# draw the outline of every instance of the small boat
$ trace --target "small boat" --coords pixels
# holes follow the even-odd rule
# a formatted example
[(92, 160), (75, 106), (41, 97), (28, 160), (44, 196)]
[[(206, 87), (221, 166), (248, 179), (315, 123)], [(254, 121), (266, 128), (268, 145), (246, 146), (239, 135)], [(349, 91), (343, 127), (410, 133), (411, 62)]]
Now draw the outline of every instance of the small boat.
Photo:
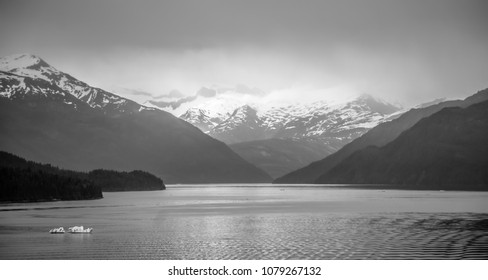
[(64, 234), (65, 232), (64, 228), (62, 227), (58, 227), (60, 228), (54, 228), (49, 231), (52, 234)]
[(93, 229), (94, 228), (86, 228), (86, 229), (82, 226), (73, 226), (75, 227), (70, 227), (68, 230), (69, 233), (91, 233)]

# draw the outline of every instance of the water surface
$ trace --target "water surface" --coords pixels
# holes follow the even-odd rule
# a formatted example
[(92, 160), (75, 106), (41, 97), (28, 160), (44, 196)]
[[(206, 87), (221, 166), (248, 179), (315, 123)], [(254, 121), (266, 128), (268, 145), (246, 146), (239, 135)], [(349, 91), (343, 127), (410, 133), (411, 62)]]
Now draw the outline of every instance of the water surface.
[[(0, 205), (0, 259), (6, 259), (488, 259), (488, 192), (454, 192), (359, 189), (319, 186), (234, 185), (190, 186), (174, 185), (164, 191), (104, 193), (104, 200), (71, 201)], [(47, 233), (51, 227), (82, 225), (95, 228), (92, 234), (71, 234), (55, 235)]]

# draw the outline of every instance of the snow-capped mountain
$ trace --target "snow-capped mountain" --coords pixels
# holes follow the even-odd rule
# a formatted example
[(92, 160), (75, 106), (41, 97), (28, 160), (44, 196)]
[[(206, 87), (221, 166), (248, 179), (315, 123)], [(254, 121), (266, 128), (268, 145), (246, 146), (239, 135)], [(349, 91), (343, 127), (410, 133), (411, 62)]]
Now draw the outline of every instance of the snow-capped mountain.
[[(188, 121), (206, 132), (206, 123), (211, 123), (210, 129), (229, 118), (236, 109), (250, 103), (253, 103), (255, 99), (265, 93), (258, 89), (252, 89), (242, 86), (231, 87), (215, 86), (201, 88), (193, 95), (177, 98), (171, 93), (162, 98), (147, 100), (143, 104), (147, 106), (161, 109), (169, 112), (176, 116)], [(201, 120), (204, 123), (200, 124)]]
[[(461, 100), (450, 100), (438, 103), (434, 101), (432, 105), (421, 108), (412, 108), (394, 120), (380, 124), (331, 155), (304, 167), (287, 174), (275, 180), (276, 183), (297, 184), (313, 183), (318, 181), (318, 178), (329, 172), (335, 172), (342, 169), (337, 169), (341, 162), (345, 161), (359, 152), (363, 152), (369, 149), (368, 156), (362, 157), (362, 160), (368, 160), (372, 158), (372, 152), (390, 145), (417, 124), (428, 119), (435, 114), (443, 112), (449, 112), (448, 108), (459, 107), (466, 108), (472, 105), (488, 101), (488, 88)], [(424, 130), (434, 137), (437, 137), (438, 133), (430, 130)], [(456, 145), (440, 145), (451, 148)], [(404, 158), (398, 157), (391, 162)], [(408, 146), (407, 148), (415, 148), (415, 146)], [(374, 173), (381, 177), (381, 173)], [(405, 142), (402, 144), (407, 144), (411, 142)], [(381, 160), (381, 157), (374, 157)], [(437, 147), (433, 150), (439, 150)], [(457, 143), (465, 143), (462, 141)], [(421, 179), (425, 177), (421, 175)], [(429, 152), (430, 156), (433, 153)], [(436, 160), (440, 162), (443, 160)]]
[[(234, 120), (230, 118), (217, 126), (209, 132), (210, 135), (225, 142), (242, 142), (239, 138), (234, 136), (232, 131), (235, 131), (247, 122), (240, 120), (245, 118), (252, 119), (256, 125), (255, 130), (262, 130), (261, 139), (282, 138), (290, 138), (294, 139), (309, 138), (321, 138), (328, 142), (332, 139), (348, 142), (358, 137), (374, 126), (381, 122), (391, 114), (399, 109), (394, 106), (377, 100), (366, 94), (340, 104), (331, 104), (326, 101), (320, 101), (302, 104), (292, 104), (284, 106), (271, 107), (266, 110), (258, 111), (256, 115), (249, 113), (246, 117), (242, 116), (238, 119)], [(243, 112), (252, 112), (250, 109)], [(240, 111), (239, 107), (236, 111)]]
[(236, 143), (256, 140), (267, 139), (270, 137), (266, 137), (266, 127), (264, 126), (263, 119), (258, 116), (256, 109), (255, 109), (248, 105), (244, 105), (244, 106), (237, 108), (227, 119), (213, 127), (209, 132), (210, 135), (222, 141), (229, 143)]
[(0, 81), (2, 90), (0, 95), (6, 97), (19, 99), (29, 96), (41, 96), (49, 98), (62, 98), (66, 99), (66, 103), (76, 107), (72, 97), (87, 104), (93, 108), (99, 108), (116, 112), (129, 112), (145, 110), (154, 110), (153, 108), (142, 106), (133, 101), (89, 85), (71, 76), (56, 69), (37, 56), (26, 54), (19, 54), (0, 58)]
[(384, 121), (389, 120), (395, 117), (400, 108), (366, 94), (358, 94), (336, 99), (332, 98), (316, 99), (309, 101), (302, 101), (270, 100), (263, 91), (261, 94), (251, 94), (230, 88), (224, 90), (216, 88), (212, 94), (201, 95), (201, 89), (196, 95), (173, 101), (170, 106), (166, 103), (151, 102), (152, 105), (172, 113), (191, 123), (213, 137), (230, 144), (249, 141), (278, 138), (288, 139), (320, 138), (327, 142), (341, 142), (346, 143), (360, 136), (371, 128)]
[(40, 58), (32, 55), (15, 55), (0, 59), (0, 150), (15, 154), (39, 162), (49, 163), (64, 168), (82, 171), (97, 169), (107, 169), (124, 171), (143, 170), (162, 177), (166, 183), (219, 183), (270, 182), (272, 177), (240, 157), (225, 144), (212, 138), (188, 123), (167, 112), (154, 108), (141, 105), (131, 100), (89, 85), (67, 74), (57, 70)]
[[(201, 88), (194, 95), (186, 96), (176, 90), (166, 94), (155, 95), (147, 92), (121, 89), (125, 96), (135, 96), (141, 99), (148, 98), (143, 105), (104, 90), (96, 88), (54, 68), (38, 57), (31, 55), (17, 55), (0, 59), (0, 98), (19, 103), (5, 102), (4, 117), (9, 118), (15, 107), (22, 111), (27, 109), (26, 104), (38, 104), (31, 109), (40, 111), (39, 116), (52, 116), (57, 125), (41, 122), (45, 118), (25, 120), (20, 115), (17, 126), (36, 123), (35, 127), (31, 125), (22, 132), (23, 140), (19, 140), (19, 130), (12, 127), (12, 132), (3, 131), (3, 148), (19, 155), (76, 169), (94, 166), (125, 169), (130, 161), (137, 168), (141, 166), (175, 182), (192, 180), (196, 182), (211, 181), (207, 178), (210, 171), (203, 173), (202, 164), (186, 168), (191, 161), (182, 162), (181, 158), (192, 159), (192, 154), (207, 155), (206, 166), (216, 152), (205, 152), (204, 134), (197, 135), (187, 129), (195, 129), (175, 117), (185, 120), (212, 137), (229, 144), (248, 142), (243, 146), (235, 146), (236, 153), (275, 176), (279, 176), (316, 158), (310, 157), (300, 158), (305, 148), (311, 154), (329, 154), (361, 135), (377, 124), (400, 115), (397, 107), (367, 95), (343, 94), (325, 98), (283, 98), (281, 93), (267, 93), (261, 90), (244, 86), (213, 86)], [(242, 159), (233, 157), (222, 146), (217, 153), (225, 154), (229, 167)], [(264, 177), (259, 172), (241, 162), (245, 170), (261, 181)], [(128, 153), (136, 160), (122, 160), (122, 155)], [(220, 174), (213, 174), (213, 181), (223, 181)], [(32, 145), (50, 147), (41, 152)], [(92, 134), (93, 141), (79, 142)], [(76, 151), (80, 151), (75, 160), (69, 156)], [(249, 157), (246, 151), (253, 151), (254, 156)], [(98, 158), (101, 154), (106, 154), (104, 161)], [(288, 161), (284, 162), (280, 160), (285, 154)], [(279, 143), (274, 139), (290, 139)], [(222, 167), (221, 163), (215, 162), (214, 166)], [(48, 138), (38, 138), (39, 133)], [(261, 147), (268, 147), (268, 153)], [(173, 113), (171, 115), (158, 109)], [(54, 143), (53, 139), (63, 141)]]

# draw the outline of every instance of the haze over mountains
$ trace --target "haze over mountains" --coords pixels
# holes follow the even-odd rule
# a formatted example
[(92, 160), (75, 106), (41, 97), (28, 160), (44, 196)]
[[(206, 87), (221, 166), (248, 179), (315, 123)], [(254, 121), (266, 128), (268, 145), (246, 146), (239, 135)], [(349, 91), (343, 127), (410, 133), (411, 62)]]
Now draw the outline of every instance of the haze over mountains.
[(328, 90), (324, 90), (322, 98), (306, 99), (286, 99), (278, 100), (262, 90), (241, 85), (233, 87), (203, 87), (193, 95), (183, 97), (173, 92), (169, 94), (162, 100), (147, 100), (145, 104), (167, 111), (189, 122), (215, 138), (230, 144), (276, 138), (291, 138), (298, 139), (310, 137), (342, 141), (347, 141), (355, 138), (386, 119), (392, 114), (400, 110), (399, 107), (365, 94), (349, 90), (344, 96), (327, 96)]
[(198, 129), (166, 112), (154, 108), (150, 108), (98, 88), (94, 88), (75, 78), (54, 68), (38, 57), (31, 55), (15, 55), (0, 59), (0, 149), (39, 162), (46, 162), (65, 168), (77, 170), (90, 170), (100, 168), (119, 170), (144, 170), (161, 177), (168, 183), (207, 183), (268, 182), (272, 179), (264, 172), (241, 158), (223, 143), (216, 140), (203, 133)]
[(326, 143), (319, 140), (289, 139), (284, 139), (274, 138), (272, 139), (260, 140), (238, 143), (229, 145), (233, 150), (249, 162), (266, 171), (271, 177), (276, 178), (282, 175), (303, 167), (307, 165), (311, 162), (319, 160), (336, 151), (336, 148)]
[[(275, 178), (334, 152), (380, 123), (397, 117), (401, 112), (399, 107), (355, 90), (339, 88), (333, 94), (325, 88), (319, 98), (308, 99), (305, 94), (301, 100), (281, 98), (278, 94), (265, 92), (257, 88), (253, 88), (243, 85), (232, 87), (224, 87), (220, 86), (204, 87), (197, 91), (195, 95), (183, 96), (178, 90), (161, 97), (151, 99), (147, 95), (141, 96), (140, 100), (146, 100), (144, 104), (167, 111), (194, 125), (209, 135), (228, 144), (239, 155), (267, 172)], [(139, 93), (133, 91), (132, 95)]]

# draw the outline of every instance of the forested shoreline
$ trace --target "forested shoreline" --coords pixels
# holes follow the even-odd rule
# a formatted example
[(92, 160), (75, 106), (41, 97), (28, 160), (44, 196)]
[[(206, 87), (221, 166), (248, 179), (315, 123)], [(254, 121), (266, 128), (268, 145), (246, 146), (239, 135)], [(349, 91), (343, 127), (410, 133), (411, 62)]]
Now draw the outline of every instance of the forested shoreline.
[(142, 171), (123, 172), (108, 170), (95, 170), (87, 173), (61, 169), (47, 164), (42, 164), (27, 160), (12, 154), (0, 151), (0, 202), (28, 202), (62, 200), (73, 200), (96, 199), (103, 198), (102, 191), (131, 191), (154, 190), (161, 190), (165, 189), (163, 181), (159, 178), (149, 173)]

